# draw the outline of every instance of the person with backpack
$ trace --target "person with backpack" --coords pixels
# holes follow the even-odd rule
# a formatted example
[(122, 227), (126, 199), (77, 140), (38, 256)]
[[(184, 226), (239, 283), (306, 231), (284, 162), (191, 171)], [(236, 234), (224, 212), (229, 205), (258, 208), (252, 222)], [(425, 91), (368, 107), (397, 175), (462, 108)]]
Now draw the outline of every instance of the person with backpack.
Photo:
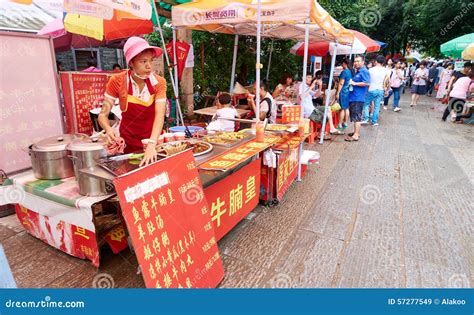
[(392, 95), (394, 96), (393, 107), (394, 112), (398, 112), (402, 109), (399, 107), (400, 93), (402, 83), (405, 79), (403, 71), (401, 68), (401, 62), (397, 62), (394, 68), (390, 70), (389, 78), (390, 82), (390, 89), (388, 95), (384, 99), (384, 108), (388, 105), (389, 100)]
[[(277, 106), (275, 101), (272, 96), (268, 91), (267, 85), (265, 81), (260, 81), (260, 107), (259, 120), (262, 121), (267, 118), (269, 123), (275, 123), (277, 115)], [(256, 114), (257, 113), (255, 100), (253, 95), (249, 95), (247, 99), (250, 106)], [(256, 89), (256, 84), (254, 84), (254, 89)]]

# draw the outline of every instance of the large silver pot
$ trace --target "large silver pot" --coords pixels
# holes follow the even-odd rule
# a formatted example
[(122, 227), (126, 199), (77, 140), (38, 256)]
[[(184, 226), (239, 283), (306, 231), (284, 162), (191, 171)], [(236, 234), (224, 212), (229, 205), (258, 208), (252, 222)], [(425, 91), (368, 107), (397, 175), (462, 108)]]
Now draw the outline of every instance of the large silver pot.
[(66, 134), (44, 139), (34, 144), (29, 147), (29, 153), (31, 160), (34, 176), (39, 179), (44, 179), (48, 180), (65, 178), (74, 176), (73, 164), (68, 157), (69, 153), (66, 148), (68, 144), (76, 139), (84, 137), (84, 135), (76, 134)]
[(107, 194), (107, 191), (103, 183), (101, 183), (99, 179), (84, 175), (80, 170), (82, 169), (95, 167), (99, 160), (107, 156), (107, 152), (105, 148), (105, 143), (101, 141), (94, 141), (89, 139), (85, 141), (83, 140), (73, 141), (67, 146), (67, 150), (70, 151), (70, 157), (73, 163), (74, 170), (79, 187), (79, 194), (87, 196), (99, 196)]
[(113, 176), (104, 170), (99, 166), (95, 166), (84, 168), (79, 170), (79, 191), (81, 195), (90, 196), (101, 196), (111, 194), (115, 192), (115, 189), (113, 183), (114, 176)]

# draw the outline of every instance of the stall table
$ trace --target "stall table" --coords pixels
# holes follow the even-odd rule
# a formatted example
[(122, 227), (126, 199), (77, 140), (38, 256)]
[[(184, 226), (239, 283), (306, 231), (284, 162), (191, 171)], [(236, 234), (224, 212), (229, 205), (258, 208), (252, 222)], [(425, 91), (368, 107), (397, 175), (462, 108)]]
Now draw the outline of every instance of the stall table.
[[(98, 197), (87, 197), (79, 195), (79, 189), (74, 177), (58, 180), (39, 180), (35, 178), (32, 170), (12, 177), (13, 187), (23, 194), (20, 203), (16, 205), (16, 214), (23, 227), (33, 236), (62, 251), (78, 258), (91, 260), (93, 266), (99, 266), (99, 250), (101, 237), (99, 236), (100, 228), (96, 227), (96, 223), (99, 216), (95, 211), (102, 212), (102, 203), (114, 196), (110, 195)], [(115, 222), (120, 223), (109, 216), (105, 217), (109, 223)], [(109, 225), (109, 229), (114, 227)]]
[[(127, 235), (116, 194), (99, 197), (84, 197), (79, 194), (78, 186), (74, 177), (60, 180), (37, 180), (31, 171), (12, 177), (14, 187), (24, 192), (24, 197), (16, 207), (18, 219), (31, 235), (66, 253), (79, 258), (91, 260), (94, 266), (99, 266), (100, 247), (107, 242), (116, 254), (128, 246)], [(202, 184), (203, 193), (208, 205), (217, 242), (257, 206), (260, 199), (262, 166), (261, 154), (273, 146), (284, 153), (287, 145), (297, 146), (301, 140), (292, 138), (283, 143), (281, 136), (267, 136), (264, 143), (260, 143), (252, 136), (232, 147), (215, 145), (212, 152), (195, 158), (196, 164)], [(275, 173), (278, 178), (286, 174), (285, 182), (292, 182), (294, 178), (294, 163), (290, 163), (292, 172), (281, 170)], [(286, 160), (296, 161), (294, 147), (289, 154), (281, 153), (280, 164), (286, 166)], [(286, 190), (287, 186), (278, 188), (279, 193)], [(99, 177), (104, 170), (95, 174)], [(106, 228), (102, 225), (106, 221)]]

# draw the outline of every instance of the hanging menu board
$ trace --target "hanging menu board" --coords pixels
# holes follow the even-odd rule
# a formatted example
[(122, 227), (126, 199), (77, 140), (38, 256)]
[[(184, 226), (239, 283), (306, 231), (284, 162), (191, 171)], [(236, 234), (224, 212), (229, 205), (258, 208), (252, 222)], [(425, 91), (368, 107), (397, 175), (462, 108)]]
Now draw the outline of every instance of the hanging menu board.
[(93, 131), (91, 118), (89, 112), (93, 109), (101, 106), (104, 96), (107, 81), (113, 73), (98, 73), (76, 72), (61, 72), (61, 83), (63, 94), (65, 107), (66, 121), (66, 129), (68, 133), (83, 133), (91, 135)]
[(115, 179), (114, 183), (119, 198), (123, 216), (126, 223), (145, 282), (147, 288), (212, 288), (217, 286), (224, 276), (222, 261), (218, 250), (210, 213), (191, 149), (183, 152)]
[(10, 32), (0, 32), (1, 47), (0, 52), (0, 66), (1, 70), (0, 81), (0, 168), (8, 174), (31, 168), (31, 162), (28, 152), (28, 148), (31, 144), (48, 137), (59, 135), (63, 133), (63, 119), (60, 108), (56, 69), (53, 45), (50, 37)]

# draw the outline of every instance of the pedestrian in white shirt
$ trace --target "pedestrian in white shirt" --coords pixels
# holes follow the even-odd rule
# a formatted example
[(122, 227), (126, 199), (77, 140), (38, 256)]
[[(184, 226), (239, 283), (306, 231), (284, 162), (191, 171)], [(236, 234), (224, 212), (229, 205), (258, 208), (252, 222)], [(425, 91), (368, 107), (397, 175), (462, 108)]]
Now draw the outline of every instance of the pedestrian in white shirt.
[(372, 101), (374, 102), (374, 110), (371, 119), (371, 124), (374, 126), (379, 126), (378, 119), (380, 107), (380, 104), (384, 96), (388, 96), (389, 78), (389, 71), (384, 65), (385, 59), (382, 55), (376, 56), (375, 66), (369, 69), (370, 79), (370, 83), (367, 96), (365, 101), (363, 114), (363, 120), (362, 124), (368, 124), (370, 119), (369, 114), (369, 108)]

